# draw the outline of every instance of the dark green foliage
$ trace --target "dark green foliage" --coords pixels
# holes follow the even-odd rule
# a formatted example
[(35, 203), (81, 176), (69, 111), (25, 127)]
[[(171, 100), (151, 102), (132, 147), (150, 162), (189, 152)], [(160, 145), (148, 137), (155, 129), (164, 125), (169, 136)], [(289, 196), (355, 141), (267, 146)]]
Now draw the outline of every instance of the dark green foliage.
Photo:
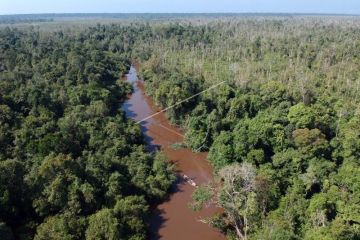
[(210, 151), (208, 157), (213, 165), (216, 169), (220, 169), (225, 166), (233, 162), (234, 156), (234, 145), (232, 137), (232, 135), (227, 132), (224, 131), (220, 133), (220, 134), (216, 139), (213, 144), (213, 148)]
[(89, 226), (86, 232), (86, 239), (91, 240), (100, 239), (104, 240), (109, 239), (115, 240), (116, 239), (120, 239), (121, 235), (120, 236), (121, 226), (112, 209), (102, 209), (93, 215), (89, 217)]
[(14, 238), (12, 231), (4, 222), (0, 222), (0, 237), (1, 235), (2, 239), (7, 240), (13, 240)]
[(7, 239), (123, 239), (146, 239), (147, 225), (144, 220), (148, 215), (149, 204), (163, 200), (174, 178), (162, 155), (156, 155), (146, 152), (140, 128), (132, 122), (126, 119), (120, 105), (131, 91), (131, 87), (119, 78), (129, 67), (128, 56), (130, 51), (124, 49), (124, 38), (132, 34), (128, 28), (113, 25), (99, 26), (84, 29), (53, 31), (44, 31), (28, 27), (23, 30), (4, 28), (0, 30), (0, 221), (0, 239)]

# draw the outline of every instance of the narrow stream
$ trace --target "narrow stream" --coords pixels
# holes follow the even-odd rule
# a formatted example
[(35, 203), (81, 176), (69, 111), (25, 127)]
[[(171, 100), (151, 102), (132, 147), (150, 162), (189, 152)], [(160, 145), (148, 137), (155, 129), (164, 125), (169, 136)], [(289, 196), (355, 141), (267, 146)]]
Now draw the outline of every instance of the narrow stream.
[[(181, 240), (205, 240), (226, 239), (223, 235), (208, 225), (198, 221), (204, 217), (210, 216), (221, 210), (215, 206), (211, 205), (199, 212), (194, 212), (188, 208), (188, 204), (191, 199), (191, 195), (195, 188), (184, 180), (182, 176), (184, 174), (191, 178), (198, 185), (207, 183), (213, 179), (212, 169), (206, 159), (207, 153), (194, 153), (187, 149), (183, 149), (175, 150), (171, 148), (171, 144), (182, 142), (183, 138), (183, 133), (178, 129), (170, 125), (164, 114), (159, 114), (154, 117), (142, 123), (142, 129), (149, 146), (152, 150), (161, 149), (169, 160), (175, 164), (178, 175), (178, 179), (172, 188), (172, 193), (167, 201), (158, 206), (153, 212), (150, 223), (152, 234), (152, 239)], [(124, 105), (127, 116), (136, 120), (140, 120), (158, 111), (158, 109), (150, 98), (145, 95), (143, 84), (138, 78), (135, 67), (132, 66), (129, 72), (126, 76), (126, 80), (133, 85), (134, 91)]]

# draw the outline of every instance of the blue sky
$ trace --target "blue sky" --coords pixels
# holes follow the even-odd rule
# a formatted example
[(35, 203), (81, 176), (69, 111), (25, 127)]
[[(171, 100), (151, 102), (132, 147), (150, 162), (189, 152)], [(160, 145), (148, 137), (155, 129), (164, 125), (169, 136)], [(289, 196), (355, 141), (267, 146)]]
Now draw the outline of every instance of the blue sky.
[(360, 0), (0, 0), (0, 14), (48, 13), (117, 13), (172, 12), (243, 12), (267, 12), (308, 13), (332, 13), (355, 14), (360, 14)]

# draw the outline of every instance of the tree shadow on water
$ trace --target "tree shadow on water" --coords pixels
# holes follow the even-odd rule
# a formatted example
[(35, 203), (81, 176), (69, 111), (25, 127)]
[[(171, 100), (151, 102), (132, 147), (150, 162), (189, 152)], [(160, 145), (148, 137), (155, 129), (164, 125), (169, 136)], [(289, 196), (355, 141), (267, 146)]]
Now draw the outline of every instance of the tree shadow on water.
[[(160, 208), (156, 205), (151, 209), (151, 214), (148, 221), (150, 226), (149, 239), (154, 240), (160, 239), (162, 237), (159, 233), (160, 229), (166, 226), (166, 223), (168, 219), (164, 217), (165, 213), (166, 212), (162, 209), (158, 209)], [(175, 181), (172, 185), (166, 199), (161, 203), (164, 203), (171, 200), (170, 199), (173, 195), (173, 194), (178, 192), (182, 192), (181, 187), (182, 185), (186, 184), (186, 182), (183, 178), (178, 171), (177, 176)]]
[(137, 115), (138, 117), (138, 114), (132, 110), (131, 109), (133, 106), (134, 105), (128, 102), (125, 102), (122, 106), (122, 107), (126, 114), (127, 118), (131, 118), (134, 119)]
[(154, 143), (154, 138), (150, 137), (150, 135), (148, 134), (150, 130), (149, 129), (147, 126), (148, 122), (147, 121), (143, 121), (140, 126), (142, 134), (143, 134), (144, 139), (147, 144), (146, 145), (146, 150), (150, 152), (156, 152), (161, 150), (161, 146)]

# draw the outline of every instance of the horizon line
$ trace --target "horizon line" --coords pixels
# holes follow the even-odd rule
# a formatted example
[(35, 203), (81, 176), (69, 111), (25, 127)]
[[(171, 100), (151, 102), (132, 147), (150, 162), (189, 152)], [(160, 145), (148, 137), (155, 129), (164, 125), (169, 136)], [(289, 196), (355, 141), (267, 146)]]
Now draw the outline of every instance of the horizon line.
[(278, 14), (281, 15), (316, 15), (339, 16), (360, 16), (360, 13), (356, 14), (350, 13), (327, 13), (305, 12), (263, 12), (259, 11), (261, 12), (53, 12), (31, 13), (12, 13), (0, 14), (0, 16), (10, 16), (33, 15), (67, 15), (65, 14), (76, 15), (87, 14), (91, 15), (102, 14), (106, 15), (107, 13), (108, 15), (115, 14), (135, 14), (139, 15), (144, 14), (186, 14), (198, 15), (205, 14), (227, 14), (231, 15), (231, 14), (235, 15), (248, 14), (261, 15), (265, 15), (269, 14), (274, 15)]

